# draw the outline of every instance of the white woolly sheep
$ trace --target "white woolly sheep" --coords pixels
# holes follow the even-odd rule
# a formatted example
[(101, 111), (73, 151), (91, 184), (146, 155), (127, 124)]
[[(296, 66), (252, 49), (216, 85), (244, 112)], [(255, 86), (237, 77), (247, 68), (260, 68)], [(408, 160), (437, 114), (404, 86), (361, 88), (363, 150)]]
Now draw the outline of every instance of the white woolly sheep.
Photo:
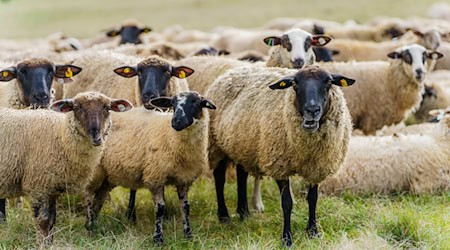
[[(17, 109), (23, 109), (31, 106), (33, 108), (47, 107), (52, 99), (51, 89), (54, 80), (60, 83), (68, 83), (73, 81), (72, 77), (81, 72), (82, 68), (72, 65), (56, 65), (49, 60), (40, 58), (33, 58), (31, 59), (22, 61), (15, 66), (7, 65), (9, 66), (0, 70), (0, 98), (0, 107), (3, 107)], [(6, 63), (0, 63), (0, 67), (6, 66)]]
[[(243, 67), (230, 70), (215, 81), (207, 91), (207, 95), (216, 101), (218, 110), (211, 114), (209, 155), (210, 165), (214, 170), (214, 175), (218, 200), (219, 221), (228, 221), (229, 217), (223, 194), (226, 164), (228, 158), (237, 164), (238, 182), (238, 213), (244, 218), (248, 212), (246, 197), (246, 187), (247, 171), (254, 175), (265, 175), (273, 177), (279, 186), (284, 216), (283, 244), (289, 247), (292, 243), (292, 236), (290, 228), (290, 218), (292, 206), (289, 183), (289, 176), (298, 174), (305, 178), (311, 185), (308, 192), (310, 215), (307, 229), (310, 236), (318, 235), (315, 219), (315, 210), (317, 199), (317, 184), (336, 171), (342, 163), (346, 154), (348, 141), (352, 131), (351, 118), (343, 94), (336, 85), (341, 86), (353, 85), (354, 80), (336, 74), (332, 74), (313, 66), (307, 66), (300, 71), (277, 68), (253, 67)], [(277, 91), (274, 89), (286, 89), (292, 86), (292, 90)]]
[(150, 110), (141, 107), (125, 114), (112, 116), (113, 122), (113, 132), (108, 140), (102, 160), (86, 189), (87, 220), (86, 225), (89, 230), (94, 224), (94, 220), (97, 216), (108, 193), (114, 186), (122, 186), (134, 189), (141, 188), (146, 188), (150, 190), (155, 204), (155, 233), (153, 238), (155, 243), (162, 243), (162, 221), (165, 208), (164, 195), (164, 186), (173, 185), (177, 187), (178, 195), (183, 216), (183, 227), (185, 237), (191, 237), (191, 231), (189, 219), (188, 189), (207, 167), (207, 155), (209, 114), (204, 108), (215, 109), (214, 105), (208, 100), (193, 92), (185, 92), (173, 97), (162, 97), (154, 99), (150, 102), (157, 107), (174, 109), (174, 113), (167, 113)]
[(321, 67), (332, 72), (346, 75), (358, 81), (360, 84), (352, 88), (345, 89), (344, 92), (355, 128), (360, 129), (366, 134), (373, 134), (376, 130), (381, 128), (386, 125), (390, 125), (398, 123), (404, 120), (410, 112), (418, 108), (421, 101), (424, 88), (423, 80), (427, 72), (426, 65), (426, 58), (435, 60), (443, 56), (437, 52), (427, 52), (424, 47), (417, 45), (409, 45), (392, 52), (388, 56), (392, 59), (388, 62), (379, 61), (367, 62), (343, 62), (321, 63)]
[[(53, 240), (53, 229), (56, 218), (56, 200), (61, 193), (75, 193), (82, 190), (94, 168), (100, 161), (104, 141), (111, 127), (111, 123), (108, 110), (119, 112), (128, 111), (133, 106), (126, 100), (113, 100), (99, 93), (91, 92), (77, 95), (74, 99), (61, 100), (52, 104), (50, 108), (66, 115), (47, 110), (23, 110), (3, 109), (0, 113), (0, 133), (3, 141), (0, 151), (0, 196), (4, 205), (4, 198), (11, 198), (26, 195), (31, 197), (31, 205), (39, 234), (39, 244), (51, 244)], [(4, 206), (0, 214), (5, 215)]]
[(374, 26), (368, 26), (362, 25), (331, 28), (326, 29), (328, 35), (329, 35), (335, 39), (351, 39), (365, 41), (371, 41), (380, 42), (390, 40), (400, 36), (406, 32), (406, 29), (400, 25), (396, 22), (385, 21), (385, 22), (379, 24)]
[(342, 168), (334, 175), (321, 184), (321, 190), (328, 194), (337, 194), (344, 191), (348, 191), (352, 193), (377, 193), (410, 192), (414, 194), (433, 193), (440, 191), (448, 191), (450, 187), (450, 117), (446, 117), (435, 127), (433, 135), (420, 135), (416, 134), (372, 137), (351, 137), (348, 155)]

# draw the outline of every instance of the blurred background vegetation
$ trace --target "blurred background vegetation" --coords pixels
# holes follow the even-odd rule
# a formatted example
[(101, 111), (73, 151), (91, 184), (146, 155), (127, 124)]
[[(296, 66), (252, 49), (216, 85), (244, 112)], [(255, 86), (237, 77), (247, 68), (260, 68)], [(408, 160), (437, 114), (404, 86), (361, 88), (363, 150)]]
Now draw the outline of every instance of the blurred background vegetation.
[(134, 17), (157, 31), (173, 24), (179, 24), (187, 28), (195, 28), (203, 30), (208, 30), (218, 26), (232, 26), (246, 28), (258, 27), (274, 17), (309, 17), (341, 21), (352, 19), (361, 22), (367, 21), (377, 16), (393, 16), (397, 17), (424, 16), (428, 7), (437, 0), (337, 0), (333, 1), (301, 0), (275, 0), (271, 1), (251, 0), (113, 0), (78, 0), (74, 1), (60, 0), (0, 0), (0, 26), (4, 32), (0, 32), (0, 38), (31, 38), (42, 37), (55, 32), (60, 31), (70, 36), (81, 37), (91, 37), (100, 31), (119, 24), (124, 20), (130, 17)]

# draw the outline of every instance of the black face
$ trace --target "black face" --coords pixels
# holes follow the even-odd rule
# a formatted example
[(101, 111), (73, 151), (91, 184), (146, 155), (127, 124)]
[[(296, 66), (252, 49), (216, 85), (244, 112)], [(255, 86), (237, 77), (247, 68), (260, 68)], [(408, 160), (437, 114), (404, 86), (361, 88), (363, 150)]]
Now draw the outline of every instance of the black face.
[(139, 37), (143, 30), (135, 26), (123, 26), (120, 32), (121, 38), (120, 44), (124, 44), (129, 43), (134, 44), (138, 44), (142, 43), (141, 39)]
[(24, 101), (26, 104), (30, 105), (35, 108), (46, 107), (49, 105), (51, 95), (50, 93), (55, 72), (55, 66), (51, 64), (45, 65), (33, 66), (22, 63), (18, 64), (16, 73), (18, 82), (19, 82), (22, 89)]
[(208, 48), (203, 48), (194, 54), (195, 56), (206, 55), (219, 55), (219, 50), (218, 52), (215, 48), (211, 47), (206, 47)]
[(147, 108), (153, 108), (153, 106), (149, 104), (149, 100), (162, 96), (166, 96), (169, 83), (171, 76), (171, 70), (170, 66), (155, 66), (147, 67), (138, 65), (138, 79), (140, 92), (143, 105)]
[(330, 89), (332, 77), (328, 74), (322, 71), (318, 72), (299, 72), (294, 77), (293, 87), (296, 93), (295, 104), (300, 114), (303, 118), (302, 127), (309, 132), (314, 132), (318, 130), (319, 126), (319, 122), (327, 108), (328, 102), (328, 93)]
[(393, 27), (389, 29), (384, 32), (392, 38), (396, 38), (401, 36), (405, 33), (404, 32), (397, 28)]
[(313, 47), (313, 50), (316, 56), (316, 61), (319, 62), (329, 62), (333, 61), (333, 55), (331, 50), (327, 48), (323, 47)]

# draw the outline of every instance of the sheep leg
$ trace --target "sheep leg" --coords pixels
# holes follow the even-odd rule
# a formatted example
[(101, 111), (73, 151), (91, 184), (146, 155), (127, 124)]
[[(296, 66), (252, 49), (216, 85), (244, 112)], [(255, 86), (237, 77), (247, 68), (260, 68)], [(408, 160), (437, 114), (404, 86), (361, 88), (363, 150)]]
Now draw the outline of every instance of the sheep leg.
[(188, 199), (188, 193), (189, 187), (187, 186), (177, 186), (177, 191), (182, 213), (183, 215), (183, 230), (185, 238), (191, 238), (192, 236), (191, 228), (190, 223), (189, 217), (190, 205)]
[(309, 207), (309, 217), (307, 229), (308, 234), (310, 238), (318, 237), (319, 235), (316, 224), (316, 208), (318, 197), (318, 186), (317, 184), (315, 185), (310, 185), (308, 190), (307, 199)]
[(254, 186), (252, 196), (252, 205), (255, 210), (260, 213), (263, 213), (264, 211), (264, 205), (262, 201), (261, 192), (261, 183), (262, 177), (260, 176), (255, 176)]
[(225, 176), (226, 172), (227, 162), (227, 158), (221, 160), (218, 164), (217, 168), (215, 168), (213, 174), (214, 174), (216, 193), (217, 197), (218, 209), (218, 214), (219, 220), (222, 224), (223, 223), (229, 222), (230, 218), (226, 205), (224, 195)]
[(0, 224), (6, 223), (6, 199), (0, 199)]
[(131, 188), (130, 193), (129, 202), (127, 210), (126, 215), (129, 221), (136, 223), (136, 213), (135, 206), (136, 194), (136, 190), (132, 189)]
[(38, 230), (38, 237), (39, 245), (50, 246), (53, 242), (53, 228), (56, 221), (56, 197), (50, 197), (33, 201), (33, 208), (35, 220)]
[(153, 242), (156, 244), (162, 244), (163, 242), (163, 222), (165, 210), (164, 191), (164, 187), (162, 187), (151, 191), (153, 200), (155, 205), (155, 231), (153, 237)]
[(293, 205), (290, 189), (289, 179), (285, 180), (276, 180), (277, 184), (278, 185), (281, 197), (281, 203), (283, 211), (284, 221), (283, 233), (282, 238), (282, 242), (283, 246), (287, 247), (291, 247), (292, 245), (291, 221), (291, 213)]
[(105, 178), (99, 188), (92, 193), (87, 195), (86, 196), (86, 206), (87, 218), (86, 223), (85, 225), (86, 229), (91, 230), (94, 228), (96, 218), (97, 218), (100, 211), (109, 192), (112, 188), (111, 184), (110, 184)]
[(240, 215), (241, 220), (245, 219), (245, 217), (248, 217), (250, 213), (249, 213), (247, 197), (247, 186), (248, 172), (244, 169), (242, 165), (239, 164), (236, 166), (237, 180), (238, 203), (236, 212)]

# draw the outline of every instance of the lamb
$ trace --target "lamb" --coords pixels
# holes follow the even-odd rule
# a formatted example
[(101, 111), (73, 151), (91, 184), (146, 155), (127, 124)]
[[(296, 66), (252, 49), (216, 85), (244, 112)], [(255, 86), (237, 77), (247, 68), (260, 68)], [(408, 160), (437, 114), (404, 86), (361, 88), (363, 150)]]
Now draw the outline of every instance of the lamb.
[[(68, 83), (73, 81), (72, 77), (81, 72), (82, 68), (72, 65), (56, 65), (49, 60), (41, 58), (33, 58), (31, 59), (22, 61), (15, 66), (11, 66), (0, 70), (0, 82), (2, 82), (0, 86), (0, 107), (4, 107), (16, 109), (23, 109), (31, 106), (33, 108), (46, 108), (49, 104), (51, 100), (51, 91), (53, 80), (62, 83)], [(6, 66), (6, 63), (0, 63), (1, 66)]]
[(337, 194), (346, 191), (356, 194), (365, 193), (377, 193), (410, 192), (414, 194), (433, 193), (440, 191), (448, 191), (450, 187), (450, 115), (440, 122), (432, 135), (422, 135), (416, 134), (372, 137), (351, 137), (348, 156), (342, 168), (333, 176), (322, 183), (321, 188), (325, 194)]
[[(242, 184), (238, 186), (238, 213), (244, 218), (248, 212), (246, 197), (246, 186), (247, 172), (257, 176), (266, 175), (274, 178), (279, 186), (284, 216), (283, 244), (289, 247), (292, 243), (292, 236), (290, 228), (290, 218), (292, 206), (292, 199), (290, 193), (289, 176), (298, 174), (305, 178), (311, 185), (308, 192), (308, 199), (310, 214), (307, 230), (310, 236), (318, 236), (315, 218), (315, 210), (317, 199), (318, 184), (338, 169), (344, 160), (352, 128), (351, 119), (343, 94), (337, 86), (346, 86), (354, 84), (354, 80), (335, 74), (331, 74), (315, 66), (307, 66), (302, 70), (256, 67), (242, 67), (231, 70), (217, 79), (207, 91), (207, 95), (216, 101), (217, 111), (211, 115), (210, 130), (209, 162), (214, 171), (218, 201), (218, 213), (220, 221), (228, 221), (229, 217), (223, 194), (227, 158), (238, 164), (238, 180)], [(290, 87), (294, 90), (272, 91), (278, 89), (286, 89)]]
[(423, 46), (428, 49), (435, 50), (441, 45), (441, 37), (438, 31), (434, 30), (430, 30), (426, 32), (410, 31), (397, 40), (380, 42), (363, 41), (344, 39), (333, 39), (327, 47), (333, 50), (339, 51), (339, 54), (334, 57), (335, 61), (348, 61), (353, 60), (360, 61), (364, 61), (387, 60), (386, 54), (395, 50), (396, 49), (407, 45), (416, 43)]
[[(266, 63), (267, 67), (301, 68), (306, 65), (310, 65), (314, 63), (315, 57), (312, 46), (321, 46), (325, 45), (332, 39), (324, 35), (314, 35), (299, 29), (294, 29), (284, 33), (282, 36), (270, 36), (263, 39), (264, 43), (272, 47), (270, 53), (269, 59)], [(247, 66), (252, 66), (253, 64), (248, 63), (226, 58), (221, 58), (206, 56), (195, 56), (180, 60), (179, 63), (193, 68), (199, 73), (190, 78), (189, 84), (190, 89), (197, 91), (200, 93), (204, 93), (217, 77), (224, 73), (231, 68)], [(258, 63), (254, 66), (261, 66)]]
[[(51, 244), (53, 240), (53, 228), (56, 218), (56, 200), (61, 193), (75, 193), (82, 189), (94, 167), (100, 162), (100, 157), (104, 147), (104, 141), (110, 129), (111, 123), (109, 116), (109, 110), (117, 112), (125, 112), (133, 107), (127, 100), (113, 100), (99, 93), (91, 92), (79, 94), (73, 99), (68, 99), (54, 102), (49, 108), (62, 114), (47, 110), (23, 110), (3, 109), (0, 113), (0, 132), (3, 142), (0, 151), (0, 196), (4, 204), (4, 198), (11, 198), (26, 195), (30, 196), (34, 216), (38, 230), (39, 244)], [(5, 215), (5, 211), (3, 206), (0, 214)]]
[(346, 75), (355, 79), (361, 83), (358, 86), (344, 90), (345, 97), (356, 129), (360, 129), (366, 134), (374, 134), (377, 129), (381, 129), (385, 125), (390, 125), (398, 123), (404, 120), (410, 112), (418, 108), (421, 101), (424, 88), (423, 80), (427, 72), (426, 67), (426, 59), (431, 59), (436, 60), (442, 57), (442, 54), (435, 52), (430, 52), (420, 45), (415, 44), (413, 45), (405, 46), (387, 55), (392, 59), (388, 62), (377, 61), (371, 62), (344, 62), (321, 63), (320, 66), (324, 69)]
[[(106, 51), (102, 51), (95, 53), (91, 52), (80, 57), (74, 62), (86, 69), (85, 78), (80, 79), (80, 83), (76, 85), (67, 85), (64, 89), (64, 97), (68, 98), (75, 95), (80, 92), (92, 90), (99, 91), (114, 98), (124, 98), (131, 101), (138, 106), (142, 105), (149, 106), (148, 101), (153, 98), (168, 94), (178, 93), (184, 91), (188, 88), (185, 78), (191, 75), (194, 71), (187, 67), (181, 66), (177, 67), (170, 64), (168, 61), (157, 56), (152, 56), (144, 60), (140, 58)], [(137, 82), (130, 78), (140, 75)], [(125, 79), (118, 78), (117, 75), (124, 77)], [(106, 69), (99, 72), (98, 68)]]
[[(188, 191), (191, 185), (207, 167), (208, 126), (209, 122), (208, 112), (203, 108), (216, 109), (213, 103), (194, 92), (185, 92), (172, 97), (162, 97), (151, 100), (152, 104), (160, 108), (174, 108), (174, 113), (163, 113), (153, 110), (148, 110), (142, 107), (126, 114), (113, 116), (113, 132), (107, 143), (101, 163), (86, 188), (87, 220), (86, 225), (88, 229), (92, 228), (95, 220), (109, 191), (116, 186), (122, 186), (134, 189), (146, 187), (151, 191), (153, 200), (155, 204), (155, 232), (153, 238), (155, 243), (163, 243), (162, 219), (165, 211), (164, 186), (169, 185), (176, 186), (183, 216), (183, 228), (185, 237), (191, 237), (191, 229), (189, 221), (189, 210)], [(137, 133), (139, 136), (129, 136)]]

